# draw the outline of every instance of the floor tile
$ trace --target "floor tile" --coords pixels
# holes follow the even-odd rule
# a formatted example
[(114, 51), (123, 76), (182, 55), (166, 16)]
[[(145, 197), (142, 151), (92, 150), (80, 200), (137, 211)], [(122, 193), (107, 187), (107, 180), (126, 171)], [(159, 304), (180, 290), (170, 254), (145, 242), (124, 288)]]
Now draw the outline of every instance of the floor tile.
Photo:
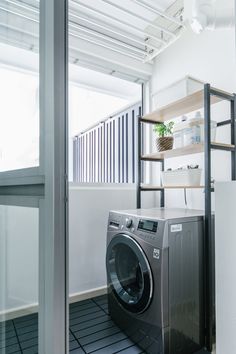
[(72, 331), (78, 331), (82, 329), (88, 328), (94, 325), (98, 325), (99, 324), (107, 321), (111, 319), (110, 316), (104, 314), (104, 316), (99, 317), (95, 319), (78, 324), (70, 327)]
[(84, 316), (89, 314), (93, 314), (99, 311), (101, 311), (101, 310), (97, 305), (96, 307), (88, 308), (89, 309), (77, 310), (77, 311), (70, 314), (70, 320), (71, 320), (78, 317)]
[(94, 333), (88, 336), (81, 338), (79, 341), (82, 346), (84, 346), (88, 344), (102, 339), (121, 332), (119, 328), (117, 327), (113, 327), (102, 330), (96, 333)]
[(79, 316), (69, 321), (70, 325), (71, 326), (82, 323), (87, 322), (94, 319), (104, 316), (104, 311), (100, 310), (97, 311), (83, 316)]
[(73, 340), (75, 341), (71, 341), (69, 344), (69, 349), (72, 350), (76, 349), (80, 347), (79, 342), (78, 344), (77, 340)]
[(15, 324), (15, 328), (18, 329), (26, 327), (29, 327), (33, 325), (37, 325), (38, 322), (37, 319), (24, 319), (26, 320), (16, 323)]
[(20, 349), (18, 342), (17, 344), (11, 345), (6, 347), (3, 352), (5, 354), (12, 354), (17, 352), (21, 350)]
[(72, 350), (69, 352), (72, 354), (84, 354), (86, 353), (82, 350), (84, 349), (79, 348), (78, 349)]
[(115, 326), (114, 322), (111, 320), (104, 322), (88, 328), (80, 330), (76, 332), (74, 332), (75, 337), (79, 339), (96, 333), (107, 328), (110, 328)]
[[(89, 353), (100, 349), (108, 346), (124, 339), (128, 337), (123, 333), (121, 332), (117, 333), (119, 334), (112, 335), (106, 338), (104, 338), (95, 342), (88, 344), (84, 346), (83, 347), (87, 353)], [(131, 344), (132, 346), (132, 343)]]
[(18, 333), (18, 337), (21, 343), (21, 341), (26, 341), (31, 339), (34, 338), (38, 338), (38, 330), (34, 331), (19, 335)]
[(38, 354), (38, 346), (33, 346), (35, 347), (28, 348), (22, 351), (23, 354)]
[(118, 352), (120, 354), (141, 354), (141, 353), (143, 354), (144, 352), (143, 350), (138, 347), (134, 345), (135, 346), (132, 346)]
[(118, 352), (122, 350), (128, 348), (126, 347), (131, 347), (133, 345), (132, 341), (128, 339), (124, 339), (124, 340), (114, 343), (108, 346), (95, 351), (93, 354), (113, 354)]
[[(108, 313), (107, 295), (103, 295), (98, 297), (71, 304), (69, 308), (70, 310), (70, 331), (69, 335), (70, 347), (70, 354), (113, 354), (117, 353), (124, 354), (144, 354), (145, 352), (132, 342), (114, 323)], [(0, 323), (0, 350), (6, 347), (4, 354), (38, 354), (38, 314), (30, 314), (30, 315), (5, 322)], [(205, 351), (201, 351), (195, 354), (210, 354)], [(20, 343), (22, 350), (20, 350), (19, 343)]]
[(18, 323), (26, 321), (33, 319), (37, 320), (38, 318), (38, 314), (34, 313), (34, 314), (27, 315), (17, 318), (13, 320), (15, 324)]
[(38, 329), (38, 325), (30, 325), (32, 326), (28, 326), (21, 328), (16, 328), (17, 334), (20, 335), (28, 333), (37, 331)]
[(69, 310), (69, 314), (71, 315), (75, 313), (77, 313), (83, 310), (88, 310), (90, 309), (95, 311), (99, 308), (97, 304), (93, 303), (92, 304), (88, 304), (80, 307), (78, 306), (79, 307), (70, 308)]
[(2, 349), (11, 345), (17, 344), (18, 342), (17, 337), (15, 336), (8, 339), (7, 340), (3, 339), (1, 341), (1, 335), (0, 338), (0, 349)]
[(26, 349), (31, 347), (39, 345), (38, 344), (38, 338), (36, 337), (37, 338), (33, 338), (26, 341), (20, 341), (21, 347), (22, 349)]
[(3, 342), (4, 340), (7, 341), (7, 340), (16, 336), (16, 333), (14, 329), (12, 329), (12, 330), (5, 333), (2, 333), (0, 337)]
[(72, 309), (76, 307), (77, 309), (77, 307), (86, 306), (93, 305), (94, 303), (93, 301), (89, 299), (90, 300), (86, 300), (82, 301), (73, 303), (69, 305), (70, 309)]
[(8, 321), (6, 322), (1, 322), (0, 325), (0, 336), (5, 333), (10, 331), (14, 330), (14, 326), (12, 321)]

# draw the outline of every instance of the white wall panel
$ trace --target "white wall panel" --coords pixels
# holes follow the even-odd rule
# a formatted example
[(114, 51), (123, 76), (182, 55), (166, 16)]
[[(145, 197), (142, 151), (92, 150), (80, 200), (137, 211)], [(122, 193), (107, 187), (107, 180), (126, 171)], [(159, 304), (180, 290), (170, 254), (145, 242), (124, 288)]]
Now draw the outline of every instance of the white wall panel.
[[(136, 191), (134, 185), (103, 184), (86, 184), (82, 186), (77, 184), (71, 184), (69, 198), (69, 260), (70, 266), (69, 273), (70, 295), (88, 292), (98, 288), (106, 286), (105, 257), (106, 249), (106, 231), (109, 209), (135, 209)], [(24, 309), (32, 310), (38, 301), (38, 210), (31, 208), (12, 207), (0, 206), (0, 280), (7, 285), (6, 291), (0, 287), (0, 316), (6, 312), (13, 312)], [(152, 193), (146, 193), (144, 197), (144, 207), (154, 207), (154, 201)]]
[[(135, 186), (126, 184), (124, 185), (102, 185), (99, 187), (96, 185), (86, 184), (82, 186), (78, 184), (71, 184), (69, 199), (70, 202), (69, 207), (69, 258), (70, 266), (69, 273), (70, 295), (79, 293), (104, 286), (106, 285), (105, 257), (106, 251), (106, 233), (109, 210), (123, 210), (135, 208), (136, 202), (136, 193)], [(144, 197), (144, 207), (153, 207), (154, 205), (152, 193), (147, 193)]]
[(236, 182), (222, 182), (216, 184), (216, 258), (216, 354), (229, 354), (236, 353), (236, 342), (235, 338), (236, 328), (236, 284), (235, 280), (236, 260), (235, 254), (236, 246)]

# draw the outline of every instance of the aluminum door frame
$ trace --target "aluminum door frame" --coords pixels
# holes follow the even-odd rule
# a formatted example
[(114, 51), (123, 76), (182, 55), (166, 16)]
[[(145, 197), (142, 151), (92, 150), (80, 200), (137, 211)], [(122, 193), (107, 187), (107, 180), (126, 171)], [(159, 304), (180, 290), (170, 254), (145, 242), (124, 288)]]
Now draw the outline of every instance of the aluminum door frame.
[(68, 80), (68, 0), (40, 0), (40, 92), (40, 162), (39, 167), (27, 168), (0, 173), (0, 204), (7, 205), (39, 208), (39, 354), (64, 354), (69, 352), (68, 345), (68, 188), (67, 143)]

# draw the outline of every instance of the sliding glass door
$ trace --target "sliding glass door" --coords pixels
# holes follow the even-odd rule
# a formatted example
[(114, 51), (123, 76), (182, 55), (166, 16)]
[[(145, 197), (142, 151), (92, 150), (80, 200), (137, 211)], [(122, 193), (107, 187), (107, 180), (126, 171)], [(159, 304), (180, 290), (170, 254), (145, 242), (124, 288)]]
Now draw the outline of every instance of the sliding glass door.
[(65, 354), (67, 350), (67, 193), (68, 189), (67, 170), (67, 0), (0, 0), (0, 290), (0, 353), (20, 353)]

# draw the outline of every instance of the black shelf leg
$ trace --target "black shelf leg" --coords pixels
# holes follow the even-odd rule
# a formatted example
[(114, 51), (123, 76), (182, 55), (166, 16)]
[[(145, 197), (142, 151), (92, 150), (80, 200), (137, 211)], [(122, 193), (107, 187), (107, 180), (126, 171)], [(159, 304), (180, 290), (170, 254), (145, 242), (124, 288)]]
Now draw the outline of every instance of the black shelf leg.
[(211, 102), (210, 104), (211, 96), (211, 89), (209, 84), (204, 85), (204, 124), (205, 136), (204, 143), (205, 147), (204, 151), (205, 157), (205, 222), (205, 289), (205, 296), (206, 300), (205, 304), (206, 324), (206, 345), (209, 352), (211, 352), (213, 344), (214, 336), (214, 324), (215, 320), (214, 307), (214, 293), (215, 289), (214, 278), (214, 240), (212, 226), (212, 217), (211, 194)]
[(140, 209), (141, 207), (141, 185), (142, 167), (142, 163), (141, 159), (142, 149), (141, 143), (142, 139), (142, 125), (141, 121), (140, 116), (137, 117), (138, 123), (138, 130), (137, 145), (138, 143), (137, 150), (138, 167), (137, 176), (137, 184), (136, 197), (137, 209)]
[[(163, 207), (165, 206), (165, 191), (164, 188), (161, 192), (161, 195), (160, 206)], [(161, 162), (161, 171), (164, 171), (164, 165), (165, 167), (164, 161), (163, 159)]]
[(234, 182), (236, 179), (236, 125), (235, 121), (236, 117), (236, 96), (234, 93), (234, 99), (235, 100), (231, 101), (231, 144), (234, 145), (235, 145), (235, 147), (234, 151), (231, 152), (231, 177)]

